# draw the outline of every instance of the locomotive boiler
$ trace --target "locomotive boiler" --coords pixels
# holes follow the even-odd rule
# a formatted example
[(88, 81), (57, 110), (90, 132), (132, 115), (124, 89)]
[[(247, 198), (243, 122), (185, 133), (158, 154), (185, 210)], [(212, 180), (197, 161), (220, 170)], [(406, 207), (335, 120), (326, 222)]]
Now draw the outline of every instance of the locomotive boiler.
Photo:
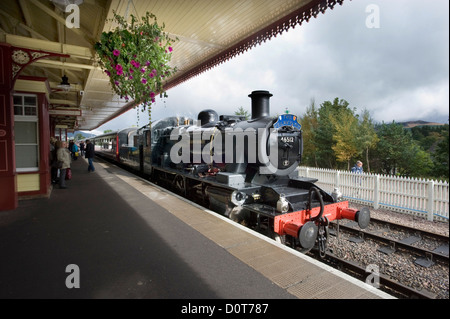
[[(148, 175), (153, 182), (172, 189), (187, 198), (192, 199), (237, 222), (267, 234), (280, 242), (305, 252), (317, 247), (322, 257), (325, 253), (328, 236), (328, 225), (332, 220), (347, 219), (356, 221), (361, 228), (367, 227), (370, 220), (370, 211), (365, 208), (359, 210), (348, 208), (348, 201), (341, 201), (337, 194), (329, 194), (316, 185), (317, 180), (299, 176), (296, 169), (301, 162), (303, 147), (302, 132), (298, 117), (292, 114), (283, 114), (275, 118), (270, 116), (270, 100), (271, 94), (267, 91), (255, 91), (250, 94), (252, 115), (250, 119), (235, 115), (218, 115), (212, 108), (200, 112), (196, 120), (188, 118), (170, 117), (153, 123), (151, 127), (146, 127), (136, 130), (133, 140), (121, 146), (129, 155), (116, 150), (115, 159), (123, 163), (128, 163)], [(139, 150), (138, 154), (129, 152), (130, 149)]]

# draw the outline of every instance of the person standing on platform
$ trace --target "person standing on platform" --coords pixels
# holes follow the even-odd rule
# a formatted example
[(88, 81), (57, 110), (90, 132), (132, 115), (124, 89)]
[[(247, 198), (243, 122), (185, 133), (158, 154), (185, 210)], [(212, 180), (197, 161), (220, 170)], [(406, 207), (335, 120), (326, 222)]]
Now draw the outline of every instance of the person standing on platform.
[(354, 173), (362, 174), (363, 172), (363, 163), (361, 161), (357, 161), (354, 167), (352, 167), (351, 172)]
[(85, 144), (82, 140), (80, 143), (80, 147), (81, 155), (82, 156), (86, 155), (84, 154), (85, 152)]
[[(359, 198), (361, 194), (362, 178), (359, 176), (355, 176), (355, 181), (354, 179), (355, 185), (355, 192), (353, 196), (354, 196), (357, 198)], [(363, 164), (361, 161), (357, 161), (354, 167), (351, 168), (351, 172), (357, 174), (363, 174)]]
[(66, 189), (66, 173), (67, 169), (70, 169), (71, 163), (71, 156), (70, 152), (67, 147), (67, 143), (65, 141), (61, 141), (63, 142), (60, 142), (60, 147), (58, 147), (57, 152), (57, 160), (62, 163), (62, 165), (60, 169), (59, 188), (62, 189)]
[(68, 148), (70, 152), (72, 159), (73, 157), (73, 149), (74, 141), (72, 140), (70, 140), (68, 146)]
[(51, 176), (51, 180), (52, 184), (56, 184), (57, 182), (58, 163), (57, 156), (57, 149), (56, 145), (57, 141), (55, 137), (50, 137), (50, 158)]
[(74, 143), (72, 147), (72, 156), (73, 160), (77, 160), (79, 155), (79, 149), (76, 143)]
[(90, 140), (86, 140), (86, 143), (85, 158), (89, 159), (88, 160), (89, 165), (88, 168), (88, 172), (93, 172), (95, 171), (95, 167), (93, 165), (93, 159), (95, 155), (94, 145), (92, 144)]

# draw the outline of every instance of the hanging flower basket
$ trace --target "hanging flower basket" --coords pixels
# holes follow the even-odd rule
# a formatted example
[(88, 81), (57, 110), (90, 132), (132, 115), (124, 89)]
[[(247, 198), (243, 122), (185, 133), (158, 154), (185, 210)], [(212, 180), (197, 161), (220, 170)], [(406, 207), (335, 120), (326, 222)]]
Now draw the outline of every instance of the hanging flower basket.
[(131, 99), (143, 105), (144, 110), (147, 106), (150, 114), (151, 105), (158, 94), (167, 97), (164, 87), (164, 81), (177, 70), (168, 65), (173, 51), (172, 45), (177, 39), (173, 39), (163, 32), (164, 24), (159, 26), (155, 15), (147, 12), (140, 24), (135, 16), (131, 15), (131, 24), (127, 23), (126, 19), (114, 12), (114, 18), (111, 20), (119, 25), (114, 31), (102, 33), (100, 41), (95, 44), (95, 49), (98, 55), (99, 63), (109, 77), (112, 88), (119, 96), (127, 101)]

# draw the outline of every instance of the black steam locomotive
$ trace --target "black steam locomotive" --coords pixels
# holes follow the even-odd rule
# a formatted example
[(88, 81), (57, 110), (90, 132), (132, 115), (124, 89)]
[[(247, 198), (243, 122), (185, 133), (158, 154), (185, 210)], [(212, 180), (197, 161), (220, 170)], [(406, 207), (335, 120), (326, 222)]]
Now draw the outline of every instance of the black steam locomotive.
[(237, 222), (267, 233), (280, 242), (303, 251), (308, 251), (316, 246), (324, 256), (328, 235), (328, 226), (330, 221), (341, 219), (355, 220), (361, 228), (367, 227), (370, 220), (370, 213), (368, 209), (356, 210), (348, 207), (348, 202), (340, 200), (337, 194), (329, 194), (315, 185), (316, 179), (299, 177), (296, 170), (301, 160), (303, 145), (301, 126), (296, 115), (284, 114), (274, 118), (270, 116), (269, 98), (273, 95), (266, 91), (254, 91), (249, 96), (252, 102), (252, 118), (248, 120), (241, 116), (231, 115), (219, 115), (213, 110), (205, 110), (199, 113), (197, 120), (180, 117), (170, 117), (153, 123), (151, 128), (147, 126), (139, 129), (128, 129), (95, 137), (96, 153), (108, 157), (146, 175), (154, 182), (168, 188), (190, 199), (197, 201)]

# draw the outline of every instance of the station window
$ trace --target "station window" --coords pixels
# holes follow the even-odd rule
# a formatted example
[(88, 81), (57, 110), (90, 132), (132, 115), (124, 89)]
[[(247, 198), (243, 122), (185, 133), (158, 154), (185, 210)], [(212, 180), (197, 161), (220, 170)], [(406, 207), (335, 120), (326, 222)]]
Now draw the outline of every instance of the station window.
[(37, 171), (39, 166), (39, 149), (37, 105), (37, 95), (22, 95), (16, 94), (13, 96), (14, 106), (14, 132), (15, 136), (16, 168), (17, 172), (33, 171)]

